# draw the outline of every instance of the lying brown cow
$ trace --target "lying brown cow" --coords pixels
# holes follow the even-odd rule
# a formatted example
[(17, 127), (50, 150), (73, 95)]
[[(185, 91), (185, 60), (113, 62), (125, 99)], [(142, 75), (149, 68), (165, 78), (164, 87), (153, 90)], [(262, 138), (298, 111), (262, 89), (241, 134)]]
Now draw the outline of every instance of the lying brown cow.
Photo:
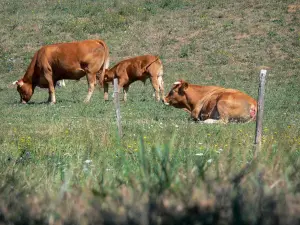
[(17, 84), (17, 89), (20, 95), (22, 103), (27, 103), (31, 98), (34, 92), (36, 86), (49, 89), (49, 96), (48, 101), (52, 103), (56, 103), (55, 90), (55, 86), (58, 81), (63, 79), (78, 80), (84, 76), (87, 76), (88, 86), (88, 94), (84, 102), (89, 102), (96, 83), (96, 74), (101, 71), (103, 74), (109, 65), (109, 51), (107, 45), (101, 40), (87, 40), (75, 42), (55, 44), (44, 46), (36, 52), (23, 78), (13, 83)]
[(226, 123), (230, 121), (243, 122), (251, 121), (256, 119), (257, 103), (253, 98), (238, 90), (232, 89), (228, 89), (216, 86), (202, 86), (190, 84), (184, 81), (179, 81), (174, 83), (173, 87), (169, 93), (164, 99), (164, 103), (167, 105), (171, 105), (177, 108), (182, 108), (190, 113), (193, 119), (211, 123), (214, 122), (222, 122)]
[(118, 85), (119, 91), (123, 86), (124, 96), (124, 101), (128, 100), (127, 99), (127, 94), (130, 84), (138, 80), (143, 81), (145, 84), (146, 79), (150, 78), (152, 85), (155, 90), (155, 96), (158, 101), (160, 100), (159, 91), (160, 89), (161, 93), (161, 97), (164, 98), (164, 88), (162, 74), (163, 76), (163, 68), (161, 60), (157, 56), (149, 55), (143, 55), (145, 56), (140, 56), (124, 60), (120, 62), (110, 69), (105, 71), (104, 77), (101, 78), (100, 82), (102, 87), (104, 84), (104, 99), (108, 101), (108, 83), (113, 81), (114, 78), (118, 78)]

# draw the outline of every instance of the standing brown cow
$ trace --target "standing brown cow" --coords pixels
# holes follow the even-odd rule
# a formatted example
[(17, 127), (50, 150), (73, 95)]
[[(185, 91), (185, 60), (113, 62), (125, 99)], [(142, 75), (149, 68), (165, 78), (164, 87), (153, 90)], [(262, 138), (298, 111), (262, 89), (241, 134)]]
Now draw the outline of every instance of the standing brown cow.
[(161, 92), (161, 97), (164, 98), (164, 87), (162, 75), (163, 75), (163, 68), (161, 60), (157, 56), (149, 55), (143, 55), (145, 56), (140, 56), (124, 60), (120, 62), (110, 69), (105, 71), (104, 77), (100, 78), (100, 82), (102, 87), (104, 84), (104, 99), (108, 101), (108, 83), (113, 81), (114, 78), (118, 78), (118, 85), (119, 91), (123, 86), (124, 96), (124, 101), (128, 100), (127, 99), (127, 94), (130, 84), (138, 80), (145, 82), (149, 77), (153, 87), (155, 91), (155, 96), (158, 101), (160, 100), (159, 91)]
[(109, 49), (103, 40), (86, 40), (77, 42), (53, 44), (44, 46), (37, 51), (34, 56), (24, 76), (13, 84), (17, 84), (17, 89), (20, 95), (22, 103), (27, 103), (31, 98), (34, 92), (36, 86), (49, 89), (49, 96), (48, 101), (51, 103), (56, 103), (55, 88), (57, 82), (62, 79), (78, 80), (84, 76), (86, 76), (88, 83), (88, 94), (85, 99), (85, 102), (89, 102), (93, 92), (96, 81), (96, 74), (101, 71), (103, 74), (109, 65)]
[(257, 109), (257, 102), (253, 98), (238, 90), (232, 89), (228, 89), (216, 86), (202, 86), (190, 84), (181, 80), (182, 81), (175, 82), (170, 92), (164, 99), (164, 103), (167, 105), (171, 105), (177, 108), (181, 108), (190, 113), (192, 118), (195, 120), (201, 120), (209, 123), (218, 122), (222, 122), (226, 123), (230, 121), (245, 122), (255, 120)]

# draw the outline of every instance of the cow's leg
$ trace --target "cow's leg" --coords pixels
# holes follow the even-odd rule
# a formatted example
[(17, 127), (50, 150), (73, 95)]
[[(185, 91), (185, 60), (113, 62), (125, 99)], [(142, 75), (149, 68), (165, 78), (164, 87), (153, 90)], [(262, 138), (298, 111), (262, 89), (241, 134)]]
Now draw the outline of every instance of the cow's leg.
[(207, 119), (203, 121), (203, 123), (208, 124), (221, 123), (224, 121), (213, 119)]
[(220, 102), (219, 100), (217, 104), (217, 108), (219, 115), (219, 117), (222, 122), (226, 124), (227, 123), (228, 123), (230, 118), (229, 117), (230, 106), (229, 105), (227, 101), (225, 100), (220, 100)]
[(52, 103), (50, 104), (55, 104), (56, 102), (55, 90), (54, 86), (53, 81), (50, 81), (49, 84), (49, 95), (48, 102)]
[(96, 74), (90, 73), (88, 72), (86, 76), (87, 77), (88, 85), (88, 93), (84, 101), (86, 103), (88, 103), (89, 102), (94, 90), (96, 81)]
[(104, 83), (104, 100), (107, 101), (108, 99), (108, 92), (109, 84), (108, 83)]
[(151, 76), (151, 79), (150, 77), (152, 85), (155, 91), (155, 97), (158, 102), (160, 100), (159, 91), (159, 85), (158, 78), (155, 76)]
[(44, 74), (45, 78), (48, 82), (49, 95), (48, 100), (49, 103), (54, 104), (56, 103), (55, 88), (55, 86), (53, 80), (52, 71), (50, 67), (45, 69), (44, 70)]
[(162, 100), (164, 97), (164, 82), (162, 76), (158, 76), (158, 82), (161, 95)]
[(123, 92), (124, 96), (123, 94), (123, 99), (126, 103), (127, 99), (127, 93), (129, 89), (129, 85), (125, 86), (123, 88)]
[(193, 120), (198, 121), (199, 120), (199, 116), (200, 110), (199, 108), (195, 108), (193, 111), (192, 109), (191, 116), (193, 119)]
[(128, 81), (128, 79), (119, 79), (118, 82), (118, 93), (120, 93), (120, 89), (121, 91), (122, 87), (124, 92), (123, 99), (125, 102), (127, 99), (127, 95), (126, 91), (127, 92), (129, 88)]
[(60, 87), (65, 87), (66, 85), (65, 86), (65, 81), (64, 80), (60, 80), (57, 82), (57, 86)]

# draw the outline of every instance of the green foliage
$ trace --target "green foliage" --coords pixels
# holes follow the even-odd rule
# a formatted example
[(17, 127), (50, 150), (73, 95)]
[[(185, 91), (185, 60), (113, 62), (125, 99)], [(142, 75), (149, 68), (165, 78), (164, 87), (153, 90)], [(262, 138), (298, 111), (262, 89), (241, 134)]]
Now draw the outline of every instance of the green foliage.
[[(171, 217), (179, 220), (178, 224), (211, 224), (215, 215), (224, 215), (222, 209), (237, 216), (236, 223), (247, 219), (258, 225), (260, 209), (268, 208), (269, 212), (288, 212), (281, 198), (297, 198), (299, 190), (300, 119), (299, 114), (300, 85), (299, 66), (300, 51), (299, 24), (299, 11), (288, 12), (288, 5), (294, 2), (267, 0), (263, 2), (198, 0), (185, 1), (173, 0), (88, 1), (66, 0), (53, 1), (5, 0), (0, 3), (1, 34), (0, 51), (0, 123), (0, 223), (15, 224), (30, 218), (38, 224), (47, 223), (98, 223), (90, 220), (95, 215), (105, 216), (107, 211), (133, 220), (129, 222), (155, 217), (157, 224), (177, 224), (164, 219), (164, 210), (173, 212)], [(104, 103), (102, 89), (94, 91), (90, 105), (82, 103), (87, 91), (86, 80), (66, 82), (68, 87), (56, 89), (57, 104), (53, 106), (46, 104), (49, 92), (37, 88), (29, 105), (19, 105), (19, 95), (11, 83), (23, 75), (34, 53), (42, 45), (90, 38), (105, 40), (110, 49), (111, 66), (124, 58), (145, 54), (159, 55), (164, 65), (164, 80), (166, 93), (177, 79), (182, 79), (202, 85), (220, 85), (241, 90), (256, 98), (257, 94), (259, 69), (269, 67), (266, 86), (263, 139), (262, 149), (256, 162), (251, 165), (254, 153), (253, 146), (255, 123), (219, 125), (198, 124), (189, 120), (186, 112), (155, 102), (152, 96), (153, 90), (149, 81), (144, 85), (138, 82), (131, 84), (127, 103), (121, 102), (121, 112), (124, 138), (118, 139), (113, 100)], [(89, 218), (83, 218), (72, 202), (81, 202)], [(2, 210), (8, 205), (15, 206), (7, 209), (4, 223)], [(142, 214), (152, 210), (158, 214), (152, 216)], [(209, 202), (214, 200), (214, 210), (210, 211)], [(235, 183), (241, 173), (240, 184)], [(257, 206), (261, 199), (266, 204)], [(270, 209), (274, 202), (278, 208)], [(115, 215), (108, 218), (124, 218)], [(243, 218), (238, 217), (242, 211)]]

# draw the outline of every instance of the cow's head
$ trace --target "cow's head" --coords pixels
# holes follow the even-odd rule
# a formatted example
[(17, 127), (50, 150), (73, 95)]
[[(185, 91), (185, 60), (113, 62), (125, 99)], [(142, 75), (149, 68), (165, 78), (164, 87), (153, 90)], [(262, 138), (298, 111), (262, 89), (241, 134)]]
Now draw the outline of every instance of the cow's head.
[(164, 104), (173, 106), (177, 108), (186, 108), (188, 104), (187, 101), (186, 94), (185, 96), (185, 91), (188, 87), (188, 83), (182, 80), (181, 80), (174, 83), (172, 88), (168, 94), (169, 95), (165, 96), (164, 101), (163, 99)]
[(26, 83), (21, 79), (12, 83), (15, 85), (17, 85), (17, 91), (19, 92), (20, 96), (20, 102), (22, 103), (26, 103), (30, 100), (32, 95), (33, 95), (33, 92), (32, 85), (28, 84), (30, 83)]
[(109, 70), (105, 70), (104, 76), (103, 81), (104, 79), (104, 83), (108, 83), (113, 81), (114, 77), (114, 73), (113, 72)]
[(114, 76), (113, 72), (109, 71), (111, 70), (105, 69), (103, 76), (101, 76), (99, 80), (101, 88), (102, 86), (103, 88), (104, 84), (105, 84), (113, 81), (114, 77)]

